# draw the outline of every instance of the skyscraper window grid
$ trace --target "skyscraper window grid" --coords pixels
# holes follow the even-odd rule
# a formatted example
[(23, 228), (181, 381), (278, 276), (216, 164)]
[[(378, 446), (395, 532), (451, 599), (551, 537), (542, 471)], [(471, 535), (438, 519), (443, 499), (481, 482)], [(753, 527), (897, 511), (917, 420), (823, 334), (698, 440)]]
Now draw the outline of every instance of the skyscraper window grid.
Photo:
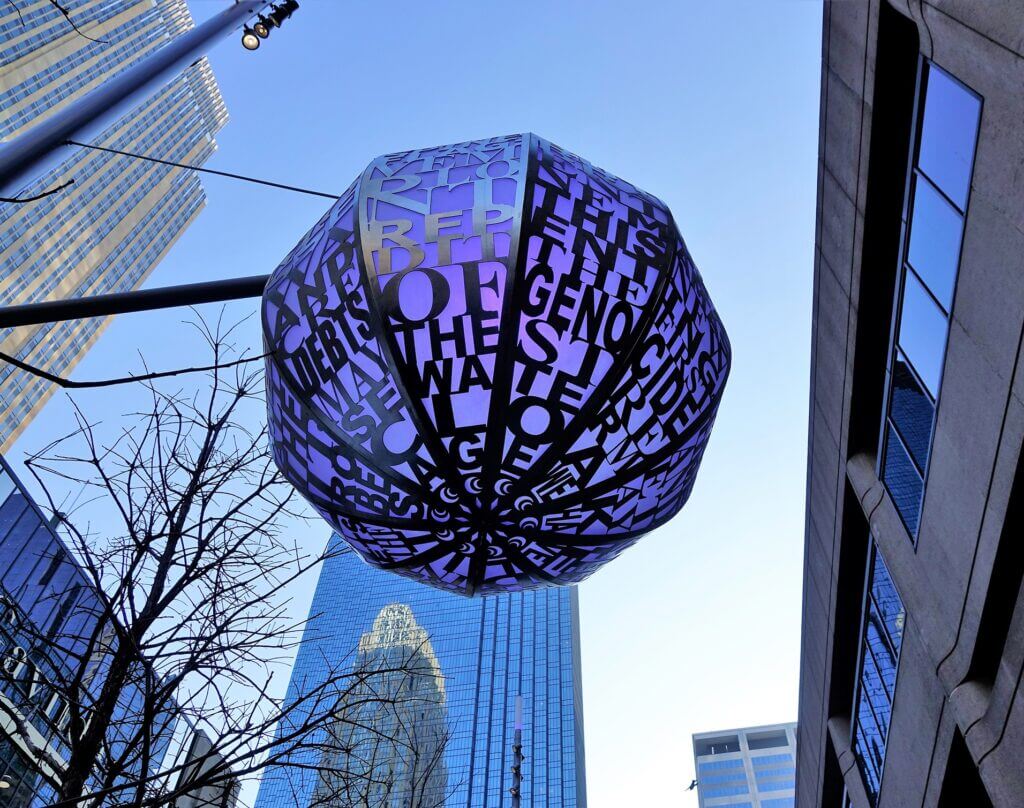
[[(5, 718), (19, 714), (41, 745), (45, 744), (56, 759), (67, 760), (71, 753), (67, 731), (71, 714), (66, 701), (70, 690), (62, 685), (77, 672), (102, 607), (90, 580), (56, 530), (0, 456), (0, 557), (7, 563), (0, 571), (0, 653), (6, 673), (15, 675), (0, 682)], [(54, 802), (54, 791), (31, 764), (22, 734), (0, 732), (0, 779), (8, 784), (0, 790), (0, 808), (41, 808)], [(190, 746), (205, 736), (189, 717), (172, 706), (151, 718), (150, 773), (167, 772), (172, 780), (182, 764), (193, 757)], [(105, 735), (108, 748), (128, 750), (129, 738), (137, 738), (144, 694), (135, 686), (123, 690)], [(96, 693), (108, 667), (100, 652), (86, 660), (88, 671), (83, 687)], [(203, 796), (219, 799), (225, 792), (235, 793), (233, 784), (221, 787), (214, 785), (203, 788)], [(142, 758), (134, 758), (121, 772), (121, 777), (137, 772)], [(179, 808), (196, 805), (188, 794)]]
[[(345, 671), (355, 664), (355, 650), (382, 610), (406, 606), (417, 625), (426, 630), (443, 679), (448, 730), (444, 761), (444, 807), (510, 806), (514, 697), (522, 695), (524, 710), (523, 808), (555, 805), (582, 808), (586, 806), (577, 594), (575, 588), (557, 588), (468, 599), (369, 567), (335, 537), (332, 549), (340, 551), (324, 563), (285, 701), (291, 702), (326, 679), (332, 664)], [(257, 808), (309, 807), (318, 779), (316, 771), (279, 766), (265, 771), (256, 802)], [(317, 754), (304, 752), (300, 762), (315, 769)]]
[[(20, 195), (38, 194), (74, 178), (73, 185), (32, 205), (0, 205), (0, 303), (9, 304), (138, 288), (205, 204), (205, 197), (195, 172), (112, 154), (68, 149), (66, 162), (26, 186)], [(185, 0), (74, 0), (63, 5), (87, 37), (75, 31), (55, 6), (44, 2), (22, 12), (22, 20), (11, 3), (0, 7), (0, 27), (7, 33), (0, 48), (0, 137), (13, 138), (194, 25)], [(206, 58), (186, 68), (181, 74), (106, 129), (95, 140), (102, 145), (184, 163), (203, 164), (217, 148), (212, 136), (227, 122), (227, 112)], [(58, 375), (66, 375), (100, 334), (107, 319), (92, 319), (0, 331), (0, 350)], [(0, 369), (0, 448), (7, 449), (55, 389), (53, 385), (7, 366)]]

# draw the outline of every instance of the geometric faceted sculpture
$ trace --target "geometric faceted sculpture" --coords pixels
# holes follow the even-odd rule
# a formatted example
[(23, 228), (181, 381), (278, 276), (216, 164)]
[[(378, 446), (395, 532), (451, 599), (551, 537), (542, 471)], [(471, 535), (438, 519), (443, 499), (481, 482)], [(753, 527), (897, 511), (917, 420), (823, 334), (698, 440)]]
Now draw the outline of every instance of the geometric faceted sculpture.
[(658, 199), (541, 138), (526, 134), (392, 154), (375, 159), (272, 274), (263, 297), (269, 421), (275, 461), (286, 477), (366, 562), (456, 592), (471, 595), (578, 582), (678, 512), (690, 493), (727, 377), (731, 353), (726, 333), (668, 209)]

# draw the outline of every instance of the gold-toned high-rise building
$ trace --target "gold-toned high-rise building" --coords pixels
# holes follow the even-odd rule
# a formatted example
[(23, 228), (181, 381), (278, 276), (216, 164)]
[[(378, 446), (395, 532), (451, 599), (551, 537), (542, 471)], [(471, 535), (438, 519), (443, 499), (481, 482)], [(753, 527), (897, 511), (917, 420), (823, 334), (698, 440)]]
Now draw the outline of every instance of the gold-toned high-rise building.
[[(28, 185), (18, 196), (27, 197), (74, 179), (74, 184), (51, 196), (26, 204), (0, 203), (0, 305), (131, 290), (139, 287), (203, 207), (205, 197), (196, 172), (94, 150), (68, 148), (68, 161)], [(78, 28), (77, 32), (50, 0), (13, 0), (0, 5), (0, 141), (12, 139), (194, 26), (185, 0), (63, 0), (62, 4)], [(204, 57), (104, 130), (94, 144), (186, 164), (202, 164), (215, 150), (214, 134), (227, 122), (227, 111), (207, 61)], [(0, 330), (0, 351), (53, 373), (66, 376), (99, 335), (109, 317)], [(52, 384), (0, 362), (0, 452), (6, 451), (55, 389)]]

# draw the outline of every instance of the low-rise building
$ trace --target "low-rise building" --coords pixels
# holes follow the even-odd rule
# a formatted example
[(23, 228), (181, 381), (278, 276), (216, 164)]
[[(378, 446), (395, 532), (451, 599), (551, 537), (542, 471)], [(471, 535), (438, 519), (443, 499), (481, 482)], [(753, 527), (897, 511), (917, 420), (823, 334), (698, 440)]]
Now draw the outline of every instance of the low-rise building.
[(697, 790), (701, 808), (793, 808), (795, 791), (796, 723), (787, 723), (700, 733), (692, 735)]

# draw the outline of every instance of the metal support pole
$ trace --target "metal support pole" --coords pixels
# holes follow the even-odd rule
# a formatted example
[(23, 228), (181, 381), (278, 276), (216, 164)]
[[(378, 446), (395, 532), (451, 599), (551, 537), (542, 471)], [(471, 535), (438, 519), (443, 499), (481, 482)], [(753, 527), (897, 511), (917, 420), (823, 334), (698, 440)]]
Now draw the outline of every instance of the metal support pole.
[(129, 69), (105, 81), (92, 91), (14, 139), (0, 145), (0, 197), (14, 197), (25, 185), (59, 165), (62, 160), (59, 150), (71, 139), (88, 141), (141, 100), (200, 58), (211, 43), (236, 29), (270, 4), (270, 0), (237, 0), (232, 5), (197, 27), (172, 40)]
[(522, 774), (522, 766), (524, 758), (522, 751), (522, 729), (523, 725), (522, 712), (522, 696), (517, 694), (515, 702), (515, 715), (513, 751), (512, 780), (512, 786), (509, 790), (512, 798), (512, 808), (520, 808), (521, 802)]
[(91, 296), (0, 307), (0, 328), (8, 328), (92, 317), (255, 297), (261, 296), (269, 275), (259, 275), (239, 278)]

